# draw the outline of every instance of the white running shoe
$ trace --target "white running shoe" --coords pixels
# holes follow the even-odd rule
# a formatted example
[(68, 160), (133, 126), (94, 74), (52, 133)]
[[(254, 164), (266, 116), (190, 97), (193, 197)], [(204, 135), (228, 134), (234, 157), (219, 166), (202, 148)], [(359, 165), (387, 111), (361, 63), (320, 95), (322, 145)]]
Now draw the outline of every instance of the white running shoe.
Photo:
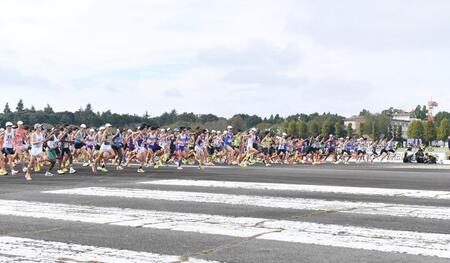
[(28, 169), (27, 167), (23, 167), (22, 171), (25, 173), (29, 170)]
[(179, 166), (178, 168), (177, 166), (177, 170), (183, 170), (183, 167)]
[(52, 173), (47, 171), (45, 174), (45, 176), (50, 176), (48, 177), (54, 176)]
[(89, 162), (85, 162), (84, 164), (83, 162), (83, 167), (87, 167), (91, 165), (90, 164)]
[(69, 173), (72, 174), (76, 173), (76, 170), (71, 167), (70, 168)]

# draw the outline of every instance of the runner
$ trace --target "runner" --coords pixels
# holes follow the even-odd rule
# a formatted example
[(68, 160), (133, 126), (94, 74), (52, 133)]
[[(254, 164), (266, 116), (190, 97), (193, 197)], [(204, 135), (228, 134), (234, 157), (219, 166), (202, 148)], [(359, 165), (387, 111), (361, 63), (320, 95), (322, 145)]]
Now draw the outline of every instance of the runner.
[[(112, 125), (108, 123), (105, 126), (104, 125), (105, 129), (100, 139), (101, 147), (99, 153), (99, 154), (95, 160), (93, 165), (92, 168), (92, 172), (95, 173), (99, 170), (103, 172), (108, 172), (106, 165), (107, 164), (109, 159), (114, 158), (115, 154), (111, 146), (112, 144), (112, 140), (113, 136), (112, 131)], [(101, 167), (97, 167), (100, 163), (100, 161), (103, 161)]]
[[(31, 148), (30, 151), (30, 162), (29, 162), (27, 171), (25, 175), (26, 180), (30, 181), (31, 179), (32, 181), (31, 173), (31, 169), (33, 169), (33, 166), (38, 167), (42, 157), (43, 157), (43, 145), (45, 141), (45, 138), (42, 129), (42, 125), (40, 124), (35, 124), (34, 127), (34, 132), (31, 134), (30, 139)], [(36, 169), (35, 172), (37, 172)]]
[(8, 164), (10, 168), (12, 176), (16, 176), (18, 173), (18, 171), (14, 169), (15, 149), (14, 143), (15, 139), (15, 132), (12, 127), (14, 125), (10, 122), (6, 122), (6, 130), (4, 131), (3, 140), (2, 150), (4, 157), (4, 169), (2, 173), (2, 175), (7, 175), (6, 171), (5, 170), (6, 164)]

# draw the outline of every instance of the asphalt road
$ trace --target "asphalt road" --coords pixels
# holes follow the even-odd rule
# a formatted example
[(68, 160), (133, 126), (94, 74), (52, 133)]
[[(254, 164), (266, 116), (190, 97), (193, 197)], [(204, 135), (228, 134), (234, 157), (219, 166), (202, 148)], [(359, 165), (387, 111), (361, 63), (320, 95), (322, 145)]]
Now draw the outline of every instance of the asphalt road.
[(397, 165), (380, 164), (371, 166), (359, 165), (341, 166), (331, 165), (315, 166), (234, 168), (230, 167), (209, 167), (202, 171), (191, 167), (178, 172), (174, 167), (164, 167), (157, 170), (148, 167), (146, 174), (138, 174), (131, 167), (123, 171), (93, 175), (85, 168), (78, 167), (78, 172), (74, 175), (47, 177), (37, 174), (30, 183), (22, 177), (0, 177), (0, 262), (168, 262), (201, 260), (229, 262), (450, 262), (450, 169), (434, 166)]

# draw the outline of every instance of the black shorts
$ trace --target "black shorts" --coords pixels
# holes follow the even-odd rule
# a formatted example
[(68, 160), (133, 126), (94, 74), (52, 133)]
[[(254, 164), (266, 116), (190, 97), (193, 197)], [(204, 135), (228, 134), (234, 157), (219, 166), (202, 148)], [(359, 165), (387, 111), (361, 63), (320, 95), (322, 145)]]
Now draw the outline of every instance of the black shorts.
[(111, 148), (115, 151), (120, 151), (118, 150), (122, 149), (122, 145), (113, 145), (115, 144), (111, 145)]
[(84, 145), (84, 143), (75, 143), (74, 146), (75, 149), (81, 149)]
[(366, 151), (360, 150), (359, 149), (357, 153), (358, 155), (362, 154), (366, 154)]
[(279, 154), (283, 153), (284, 155), (286, 153), (286, 149), (278, 149), (277, 153)]
[(342, 150), (341, 154), (347, 153), (345, 154), (350, 155), (351, 155), (350, 151), (348, 150)]
[(97, 144), (95, 146), (95, 150), (98, 151), (100, 150), (101, 146)]
[(262, 149), (262, 153), (265, 154), (265, 155), (270, 154), (270, 149), (268, 148), (263, 147)]
[(60, 153), (61, 157), (62, 157), (66, 154), (70, 156), (71, 154), (71, 152), (69, 148), (61, 148)]
[(11, 155), (14, 155), (15, 153), (15, 152), (13, 148), (4, 148), (3, 147), (2, 152), (5, 156)]

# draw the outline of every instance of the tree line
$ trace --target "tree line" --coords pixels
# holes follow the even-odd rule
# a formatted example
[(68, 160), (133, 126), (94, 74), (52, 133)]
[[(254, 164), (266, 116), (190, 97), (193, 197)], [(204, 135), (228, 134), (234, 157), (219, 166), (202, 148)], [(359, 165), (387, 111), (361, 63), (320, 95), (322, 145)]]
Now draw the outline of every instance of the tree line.
[[(397, 140), (402, 140), (401, 136), (402, 132), (401, 126), (392, 126), (391, 121), (393, 115), (402, 111), (391, 107), (379, 113), (372, 113), (367, 110), (362, 110), (358, 116), (364, 120), (357, 131), (352, 125), (344, 127), (345, 117), (335, 114), (328, 113), (298, 114), (283, 117), (278, 114), (263, 118), (256, 115), (236, 114), (229, 119), (210, 114), (179, 113), (175, 110), (163, 113), (159, 116), (150, 116), (147, 111), (142, 115), (113, 113), (109, 110), (104, 112), (94, 111), (90, 103), (76, 111), (63, 111), (55, 112), (49, 104), (42, 109), (36, 109), (32, 106), (29, 108), (25, 107), (24, 103), (21, 99), (13, 109), (7, 102), (2, 113), (0, 113), (0, 124), (9, 121), (16, 122), (20, 120), (27, 124), (41, 123), (55, 126), (61, 124), (70, 124), (79, 125), (83, 123), (91, 127), (98, 127), (108, 122), (117, 127), (133, 128), (143, 123), (156, 127), (197, 127), (220, 130), (224, 130), (228, 125), (232, 125), (235, 130), (246, 130), (252, 127), (256, 127), (262, 130), (272, 130), (276, 132), (285, 132), (290, 135), (303, 138), (320, 135), (325, 136), (332, 134), (341, 137), (357, 135), (361, 137), (367, 135), (374, 139), (392, 137)], [(408, 131), (408, 137), (422, 139), (428, 142), (436, 139), (445, 140), (450, 134), (450, 112), (439, 112), (435, 117), (435, 122), (426, 122), (427, 114), (426, 107), (418, 105), (413, 112), (414, 116), (420, 120), (411, 124)]]

